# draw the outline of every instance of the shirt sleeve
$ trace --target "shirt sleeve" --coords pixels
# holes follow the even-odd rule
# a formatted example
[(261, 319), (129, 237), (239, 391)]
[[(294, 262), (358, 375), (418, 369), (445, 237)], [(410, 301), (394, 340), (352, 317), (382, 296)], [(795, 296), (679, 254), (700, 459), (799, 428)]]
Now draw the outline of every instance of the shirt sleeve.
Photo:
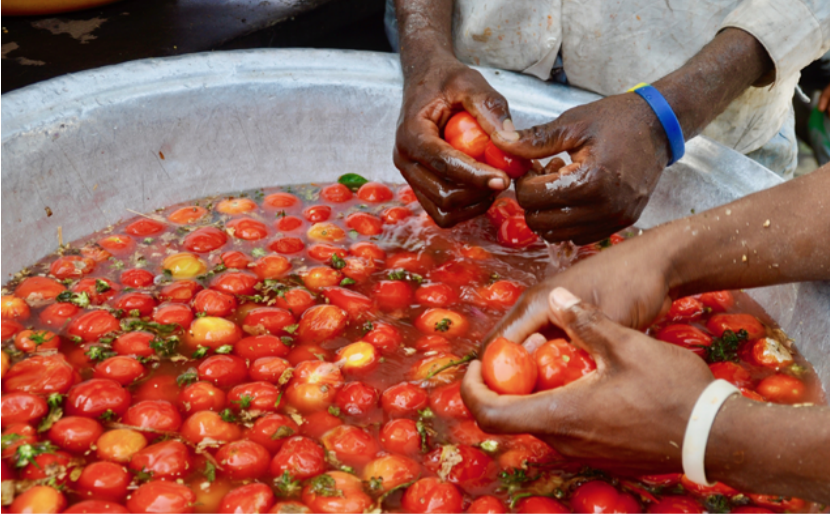
[(776, 82), (793, 75), (824, 54), (830, 49), (830, 0), (743, 0), (732, 12), (728, 14), (721, 25), (720, 30), (732, 27), (741, 29), (753, 35), (766, 49), (774, 63)]

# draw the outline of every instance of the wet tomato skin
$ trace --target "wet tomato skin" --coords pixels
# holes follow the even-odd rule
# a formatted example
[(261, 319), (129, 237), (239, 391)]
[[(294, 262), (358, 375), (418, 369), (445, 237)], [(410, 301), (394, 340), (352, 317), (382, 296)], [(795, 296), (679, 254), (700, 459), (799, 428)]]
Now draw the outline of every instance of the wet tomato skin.
[(356, 466), (361, 466), (366, 464), (380, 451), (380, 447), (374, 436), (365, 429), (356, 426), (344, 424), (333, 428), (324, 434), (321, 438), (321, 442), (327, 450), (334, 453), (340, 461), (347, 465)]
[(459, 381), (433, 389), (429, 397), (429, 405), (431, 410), (440, 417), (451, 419), (472, 419), (472, 415), (462, 400), (460, 393), (461, 382)]
[(364, 491), (362, 481), (354, 475), (340, 471), (330, 471), (325, 474), (332, 480), (337, 494), (332, 495), (316, 493), (312, 482), (303, 489), (301, 497), (304, 504), (308, 505), (314, 512), (330, 513), (351, 512), (364, 512), (372, 505), (373, 501)]
[(130, 406), (123, 418), (123, 423), (135, 427), (139, 430), (145, 428), (165, 432), (177, 432), (183, 422), (177, 409), (169, 402), (162, 400), (142, 400)]
[(525, 248), (533, 244), (538, 240), (538, 236), (529, 228), (523, 214), (506, 219), (501, 225), (497, 234), (497, 240), (503, 246), (516, 249)]
[(367, 182), (358, 189), (356, 196), (363, 201), (374, 203), (380, 203), (389, 201), (393, 199), (394, 195), (387, 185), (376, 182)]
[[(540, 496), (532, 496), (519, 500), (516, 505), (516, 513), (567, 513), (571, 512), (569, 509), (556, 500), (552, 498)], [(606, 511), (597, 511), (601, 513)]]
[(207, 410), (196, 412), (187, 418), (182, 425), (180, 432), (185, 439), (194, 444), (198, 444), (207, 439), (211, 439), (215, 441), (230, 442), (240, 439), (242, 435), (241, 429), (234, 423), (224, 421), (218, 413)]
[(748, 333), (748, 340), (760, 339), (766, 335), (766, 329), (757, 318), (749, 314), (716, 314), (711, 317), (706, 325), (707, 329), (717, 337), (721, 337), (727, 329), (737, 334), (742, 329)]
[(98, 418), (108, 410), (119, 416), (125, 414), (131, 402), (131, 394), (114, 380), (94, 378), (72, 387), (68, 393), (65, 405), (66, 413), (72, 416), (85, 416), (93, 418)]
[(503, 338), (498, 338), (487, 346), (482, 358), (482, 377), (489, 388), (500, 394), (510, 394), (523, 395), (531, 393), (536, 385), (538, 371), (534, 360), (524, 347)]
[(3, 394), (0, 404), (0, 410), (2, 413), (2, 426), (5, 427), (14, 423), (31, 423), (35, 424), (48, 412), (49, 408), (45, 400), (39, 396), (33, 394), (20, 392)]
[(79, 337), (87, 342), (94, 342), (104, 335), (113, 332), (121, 331), (120, 322), (108, 312), (101, 310), (94, 310), (82, 314), (74, 319), (67, 328), (68, 335), (72, 337)]
[(299, 427), (291, 418), (282, 414), (274, 413), (259, 418), (254, 422), (253, 426), (247, 429), (244, 434), (245, 438), (260, 444), (271, 454), (276, 454), (281, 448), (286, 439), (299, 433)]
[(82, 496), (91, 497), (98, 500), (121, 501), (127, 496), (128, 488), (132, 478), (122, 466), (111, 462), (100, 461), (86, 465), (76, 483), (79, 492)]
[(132, 355), (142, 357), (149, 357), (155, 354), (155, 350), (149, 344), (156, 338), (152, 333), (140, 331), (135, 331), (122, 334), (115, 339), (112, 346), (113, 350), (120, 355)]
[(428, 407), (429, 397), (426, 391), (422, 388), (408, 382), (403, 382), (386, 389), (381, 396), (381, 405), (384, 411), (391, 417), (397, 417), (418, 416), (418, 411)]
[(90, 418), (78, 416), (65, 416), (53, 424), (47, 433), (48, 439), (59, 447), (71, 453), (81, 454), (87, 451), (97, 440), (104, 431), (103, 427), (97, 420)]
[(518, 179), (530, 170), (532, 165), (529, 160), (507, 153), (497, 147), (490, 141), (485, 148), (484, 155), (484, 159), (487, 164), (493, 167), (501, 170), (508, 174), (512, 179)]
[(67, 503), (65, 496), (61, 492), (54, 488), (43, 485), (37, 485), (15, 497), (9, 508), (9, 512), (14, 513), (59, 513), (64, 511)]
[(540, 391), (552, 389), (563, 386), (578, 379), (596, 369), (596, 363), (585, 350), (575, 346), (563, 339), (555, 339), (545, 343), (534, 351), (533, 357), (537, 365), (538, 374), (536, 390)]
[[(493, 496), (481, 496), (473, 501), (468, 508), (466, 512), (469, 514), (498, 514), (507, 512), (506, 506), (497, 498)], [(554, 512), (552, 511), (544, 511), (547, 512)]]
[(363, 416), (377, 406), (379, 398), (377, 390), (372, 387), (361, 382), (349, 382), (337, 394), (335, 400), (335, 405), (340, 409), (342, 413), (352, 416)]
[(494, 227), (500, 227), (504, 221), (511, 217), (524, 214), (524, 210), (513, 197), (501, 197), (496, 199), (488, 210), (486, 214), (487, 217)]
[(188, 413), (192, 413), (204, 410), (210, 410), (218, 412), (224, 409), (226, 405), (226, 393), (208, 381), (200, 381), (186, 386), (179, 392), (177, 405), (182, 412)]
[(128, 467), (135, 472), (143, 471), (151, 473), (154, 479), (174, 479), (189, 473), (192, 467), (192, 460), (187, 446), (177, 440), (169, 440), (147, 446), (138, 452), (132, 457)]
[(421, 437), (414, 420), (403, 418), (398, 418), (388, 422), (382, 427), (379, 438), (382, 446), (387, 451), (400, 454), (413, 456), (419, 454), (421, 450)]
[(455, 149), (475, 159), (480, 159), (484, 156), (486, 148), (490, 144), (490, 137), (482, 128), (474, 117), (470, 114), (464, 111), (452, 116), (445, 125), (443, 138)]
[(711, 336), (707, 334), (697, 327), (683, 323), (677, 323), (663, 327), (656, 332), (655, 337), (659, 340), (685, 348), (702, 357), (705, 357), (706, 351), (706, 347), (711, 346), (713, 340)]
[(320, 196), (326, 201), (333, 203), (341, 203), (349, 201), (352, 197), (352, 193), (346, 185), (335, 183), (324, 187), (321, 191)]
[(275, 502), (275, 497), (273, 492), (270, 487), (265, 484), (259, 483), (253, 483), (234, 488), (223, 497), (218, 512), (222, 514), (226, 513), (230, 514), (250, 512), (264, 513), (269, 511)]
[(405, 491), (402, 500), (402, 505), (409, 513), (444, 513), (448, 514), (463, 512), (463, 498), (461, 493), (454, 484), (443, 482), (438, 477), (427, 477), (417, 481)]
[(76, 381), (76, 373), (73, 367), (68, 363), (63, 355), (57, 354), (55, 355), (36, 355), (18, 362), (9, 369), (3, 378), (3, 387), (6, 392), (23, 392), (40, 395), (48, 395), (52, 393), (66, 393)]
[(135, 513), (193, 513), (193, 506), (197, 500), (195, 493), (188, 487), (174, 482), (158, 480), (153, 480), (142, 485), (132, 493), (127, 501), (126, 506), (129, 511)]
[(146, 371), (144, 367), (139, 361), (132, 357), (128, 356), (116, 356), (104, 360), (95, 366), (93, 374), (93, 378), (100, 378), (113, 380), (123, 386), (128, 386), (145, 375)]
[(216, 458), (222, 467), (221, 473), (233, 480), (245, 480), (258, 478), (268, 470), (271, 457), (267, 449), (261, 445), (253, 441), (243, 439), (223, 445), (216, 453)]
[[(48, 306), (42, 310), (38, 317), (40, 322), (49, 328), (57, 331), (65, 327), (71, 319), (81, 311), (81, 308), (69, 303), (60, 302)], [(7, 339), (4, 335), (3, 339)]]
[(104, 500), (85, 500), (74, 504), (65, 510), (64, 509), (64, 514), (97, 514), (101, 513), (114, 514), (128, 514), (129, 512), (126, 507), (118, 503)]
[(779, 374), (774, 374), (763, 379), (757, 384), (756, 391), (769, 401), (777, 403), (788, 404), (795, 404), (801, 402), (804, 398), (806, 394), (806, 389), (804, 383), (798, 379), (789, 375)]
[(323, 448), (310, 439), (302, 436), (295, 436), (286, 440), (281, 448), (273, 458), (270, 464), (271, 476), (280, 477), (286, 470), (294, 477), (301, 480), (313, 477), (325, 471), (326, 467), (325, 454)]
[(197, 368), (200, 380), (208, 381), (221, 388), (227, 388), (242, 382), (248, 377), (248, 369), (245, 360), (235, 356), (229, 355), (214, 355), (204, 360)]
[(696, 501), (693, 498), (685, 496), (663, 496), (657, 503), (653, 503), (648, 506), (647, 512), (652, 513), (681, 514), (688, 514), (701, 513), (705, 512), (704, 508)]
[(605, 482), (597, 480), (593, 480), (578, 487), (574, 492), (571, 498), (571, 507), (576, 512), (609, 512), (628, 513), (641, 512), (641, 508), (637, 501), (629, 494), (619, 492), (612, 486)]
[[(227, 396), (228, 401), (231, 405), (233, 410), (237, 411), (248, 409), (253, 411), (272, 412), (277, 410), (282, 402), (280, 391), (276, 386), (268, 382), (261, 381), (259, 382), (250, 382), (238, 385), (230, 389)], [(244, 401), (247, 407), (242, 406)]]
[(34, 276), (25, 278), (15, 289), (14, 296), (22, 299), (31, 304), (35, 302), (47, 302), (53, 300), (62, 292), (66, 289), (64, 285), (54, 279), (44, 277)]
[(203, 289), (200, 284), (192, 280), (177, 280), (163, 287), (159, 294), (159, 300), (177, 303), (190, 303), (198, 292)]
[(147, 287), (152, 285), (154, 281), (154, 275), (148, 271), (143, 269), (130, 269), (122, 272), (119, 279), (122, 285), (126, 287), (139, 288)]

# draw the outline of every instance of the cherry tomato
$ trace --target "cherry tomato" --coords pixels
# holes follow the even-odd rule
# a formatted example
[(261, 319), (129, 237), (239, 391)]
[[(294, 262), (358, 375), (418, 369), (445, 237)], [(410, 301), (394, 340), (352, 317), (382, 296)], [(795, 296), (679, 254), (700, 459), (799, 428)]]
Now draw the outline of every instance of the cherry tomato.
[(33, 276), (24, 279), (16, 288), (13, 295), (22, 299), (31, 305), (35, 304), (46, 303), (52, 300), (55, 300), (58, 295), (66, 289), (61, 283), (53, 279), (45, 277)]
[(194, 318), (194, 314), (189, 306), (177, 303), (161, 304), (155, 310), (152, 317), (153, 321), (163, 325), (177, 325), (184, 329), (189, 328)]
[(3, 428), (14, 423), (30, 423), (35, 424), (49, 411), (49, 407), (44, 399), (34, 394), (19, 392), (3, 394), (0, 404), (1, 420)]
[(158, 431), (167, 432), (176, 432), (180, 428), (182, 421), (177, 409), (169, 402), (162, 400), (143, 400), (132, 405), (127, 411), (123, 419), (123, 423), (130, 425), (138, 429), (147, 428)]
[(793, 404), (800, 403), (804, 398), (806, 394), (806, 389), (804, 383), (798, 379), (788, 375), (780, 374), (776, 374), (765, 378), (760, 381), (757, 386), (757, 392), (769, 401), (777, 403), (788, 404)]
[(173, 482), (158, 480), (153, 480), (138, 487), (130, 496), (126, 504), (129, 511), (135, 513), (193, 513), (193, 506), (197, 501), (196, 495), (189, 487)]
[(54, 488), (42, 485), (35, 485), (21, 494), (15, 497), (9, 508), (9, 512), (14, 513), (59, 513), (64, 511), (67, 503), (65, 496), (61, 492)]
[(65, 510), (64, 509), (64, 514), (98, 514), (102, 513), (117, 514), (128, 514), (129, 512), (126, 507), (118, 503), (104, 500), (85, 500), (74, 504)]
[(40, 331), (28, 330), (24, 330), (17, 333), (14, 340), (14, 344), (17, 349), (23, 352), (29, 353), (39, 351), (44, 351), (57, 349), (60, 345), (60, 339), (55, 333), (44, 330)]
[(248, 241), (257, 241), (265, 238), (268, 234), (268, 230), (265, 224), (260, 221), (251, 218), (241, 217), (232, 220), (226, 223), (226, 230), (232, 237)]
[(427, 407), (429, 402), (429, 397), (426, 391), (422, 388), (407, 382), (402, 382), (385, 390), (381, 396), (381, 406), (388, 416), (393, 417), (405, 417), (409, 416), (418, 417), (418, 411)]
[(346, 218), (346, 226), (361, 235), (368, 236), (374, 236), (382, 234), (383, 230), (383, 221), (376, 216), (365, 212), (358, 211), (351, 214)]
[(231, 442), (240, 439), (242, 435), (240, 428), (234, 423), (223, 420), (221, 416), (215, 412), (207, 410), (196, 412), (186, 419), (182, 425), (180, 432), (183, 437), (194, 444), (198, 444), (202, 442), (206, 439), (223, 442)]
[(273, 492), (269, 486), (261, 483), (253, 483), (237, 487), (225, 495), (218, 510), (219, 513), (231, 513), (250, 512), (263, 513), (268, 512), (275, 502), (275, 497)]
[(133, 401), (152, 400), (163, 400), (175, 403), (179, 392), (179, 388), (175, 376), (169, 375), (157, 375), (143, 381), (134, 389), (133, 396)]
[(95, 261), (90, 258), (73, 255), (60, 257), (50, 265), (50, 274), (61, 280), (69, 278), (79, 278), (89, 274), (95, 270)]
[(339, 183), (335, 183), (324, 187), (319, 194), (324, 200), (333, 203), (343, 203), (349, 201), (353, 197), (351, 190), (345, 185)]
[(594, 480), (583, 484), (576, 489), (571, 497), (570, 501), (572, 509), (576, 512), (598, 512), (621, 513), (634, 513), (641, 512), (641, 508), (638, 503), (631, 495), (617, 491), (614, 487), (607, 483), (599, 480)]
[(672, 302), (671, 306), (666, 316), (669, 320), (676, 322), (681, 321), (690, 321), (699, 319), (705, 313), (705, 306), (701, 301), (693, 297), (683, 297)]
[(412, 287), (408, 282), (401, 280), (382, 280), (374, 286), (372, 293), (376, 306), (382, 310), (388, 312), (409, 307), (413, 302), (413, 292)]
[(505, 280), (499, 280), (478, 289), (478, 293), (482, 299), (486, 302), (489, 307), (497, 309), (505, 309), (513, 306), (524, 291), (524, 287), (514, 282)]
[(442, 386), (434, 389), (429, 396), (429, 406), (432, 411), (440, 417), (454, 419), (472, 419), (472, 415), (464, 403), (461, 397), (460, 391), (461, 381)]
[(289, 417), (281, 414), (274, 413), (261, 417), (257, 418), (253, 425), (245, 431), (244, 437), (261, 445), (269, 452), (274, 454), (280, 450), (285, 440), (299, 433), (299, 426)]
[[(507, 512), (507, 507), (497, 498), (493, 496), (480, 496), (471, 503), (466, 512), (469, 514), (501, 514)], [(554, 512), (552, 511), (544, 511), (547, 512)]]
[(291, 365), (287, 360), (280, 357), (272, 356), (267, 357), (260, 357), (252, 362), (249, 369), (249, 374), (252, 379), (258, 381), (266, 381), (274, 384), (278, 384), (286, 371)]
[(718, 482), (711, 486), (697, 484), (684, 475), (682, 475), (680, 482), (683, 488), (690, 494), (700, 497), (707, 497), (713, 495), (723, 495), (728, 497), (732, 497), (740, 493), (733, 488), (725, 484)]
[(295, 323), (295, 318), (291, 313), (284, 309), (276, 307), (257, 307), (247, 312), (245, 316), (242, 325), (245, 332), (251, 334), (285, 334), (285, 329)]
[(731, 292), (727, 291), (720, 291), (718, 292), (714, 292), (704, 293), (698, 296), (698, 299), (707, 307), (716, 313), (723, 312), (733, 307), (734, 305), (734, 298)]
[(394, 195), (389, 187), (383, 184), (375, 182), (367, 182), (358, 189), (356, 196), (361, 200), (372, 203), (380, 203), (387, 202), (393, 199)]
[(405, 204), (409, 204), (418, 201), (411, 187), (409, 186), (402, 186), (398, 191), (398, 196), (399, 200)]
[(305, 244), (300, 238), (288, 236), (284, 236), (275, 239), (269, 244), (268, 248), (273, 251), (282, 254), (293, 254), (301, 252), (305, 248)]
[(76, 483), (77, 489), (81, 496), (92, 497), (99, 500), (122, 501), (127, 495), (129, 485), (132, 477), (121, 465), (114, 463), (101, 461), (89, 464), (83, 469)]
[(444, 139), (455, 149), (475, 159), (479, 159), (483, 157), (486, 149), (490, 142), (490, 137), (481, 127), (475, 118), (467, 112), (462, 111), (452, 116), (448, 121), (444, 128)]
[(269, 382), (261, 381), (259, 382), (251, 382), (235, 386), (228, 393), (227, 398), (233, 410), (237, 411), (244, 410), (250, 410), (253, 412), (269, 412), (276, 411), (280, 405), (281, 401), (281, 395), (279, 389)]
[(429, 307), (449, 307), (458, 301), (458, 295), (455, 290), (443, 283), (427, 283), (419, 287), (415, 292), (415, 301), (420, 304)]
[(500, 244), (505, 247), (518, 249), (530, 246), (538, 240), (538, 236), (529, 228), (523, 215), (516, 215), (505, 220), (500, 226), (497, 235), (497, 239)]
[(300, 199), (296, 196), (292, 194), (283, 192), (278, 192), (264, 197), (263, 206), (270, 207), (270, 208), (279, 209), (293, 206), (301, 203)]
[(326, 409), (333, 403), (339, 389), (345, 384), (339, 368), (332, 363), (320, 361), (306, 361), (300, 363), (295, 369), (293, 377), (285, 390), (285, 398), (290, 405), (305, 413)]
[(375, 388), (358, 381), (345, 384), (343, 388), (338, 392), (335, 401), (335, 405), (340, 409), (342, 413), (352, 416), (364, 416), (378, 405), (379, 395)]
[(245, 360), (235, 356), (229, 355), (213, 355), (204, 360), (197, 368), (200, 380), (204, 380), (212, 383), (218, 387), (225, 388), (241, 383), (247, 378), (248, 370)]
[(226, 393), (209, 382), (203, 381), (199, 381), (187, 386), (179, 392), (177, 404), (182, 411), (186, 413), (191, 413), (206, 410), (218, 412), (224, 409), (226, 405)]
[(488, 387), (499, 394), (511, 394), (522, 395), (531, 393), (536, 385), (537, 375), (537, 367), (532, 357), (523, 346), (512, 342), (504, 338), (498, 338), (487, 346), (482, 358), (482, 376)]
[(126, 226), (124, 230), (129, 234), (134, 236), (143, 237), (149, 236), (155, 234), (164, 230), (165, 224), (155, 219), (141, 218)]
[(407, 457), (399, 455), (383, 455), (369, 462), (364, 468), (362, 475), (364, 480), (368, 482), (371, 489), (373, 484), (379, 485), (373, 489), (373, 492), (386, 492), (411, 482), (420, 475), (420, 465), (415, 461)]
[(501, 170), (508, 174), (512, 179), (517, 179), (525, 175), (531, 169), (532, 165), (529, 160), (510, 154), (496, 147), (492, 142), (489, 141), (484, 151), (484, 159), (487, 164), (493, 167)]
[(250, 267), (258, 277), (262, 280), (279, 278), (285, 275), (291, 268), (290, 260), (281, 255), (271, 254), (263, 257), (254, 262)]
[(403, 338), (399, 330), (392, 325), (381, 322), (372, 322), (372, 329), (364, 335), (362, 339), (378, 348), (384, 354), (392, 354), (402, 344)]
[(12, 366), (3, 376), (3, 388), (6, 393), (21, 392), (39, 395), (48, 395), (52, 393), (65, 394), (77, 379), (73, 368), (61, 354), (40, 356), (36, 355), (18, 362)]
[(248, 272), (241, 271), (235, 272), (230, 271), (217, 275), (210, 281), (210, 288), (230, 294), (235, 295), (253, 295), (257, 291), (254, 287), (259, 281), (256, 276)]
[(103, 360), (94, 367), (93, 378), (101, 378), (113, 380), (123, 386), (129, 385), (141, 378), (146, 374), (145, 368), (138, 360), (131, 356), (116, 356)]
[(178, 303), (190, 303), (198, 292), (203, 289), (201, 285), (195, 281), (191, 280), (180, 280), (171, 283), (163, 287), (160, 292), (159, 297), (162, 301), (166, 301)]
[(415, 253), (413, 252), (399, 252), (390, 256), (386, 261), (386, 268), (390, 270), (402, 269), (409, 272), (421, 275), (425, 275), (431, 269), (435, 266), (434, 259), (429, 254), (422, 252)]
[(67, 328), (67, 332), (70, 337), (78, 337), (87, 342), (94, 342), (109, 333), (120, 331), (120, 322), (113, 315), (106, 311), (102, 310), (94, 310), (83, 313), (72, 321)]
[(793, 357), (789, 350), (783, 345), (773, 338), (766, 337), (757, 340), (752, 343), (752, 359), (759, 365), (776, 370), (789, 366), (794, 363)]
[(459, 365), (462, 359), (456, 355), (451, 353), (439, 353), (439, 354), (426, 357), (416, 362), (412, 367), (408, 375), (409, 380), (420, 381), (426, 385), (431, 386), (436, 386), (442, 384), (447, 384), (457, 380), (463, 375), (464, 367)]
[(168, 220), (178, 224), (188, 224), (197, 221), (207, 214), (208, 211), (204, 208), (199, 206), (187, 206), (176, 210), (168, 216)]
[(495, 466), (492, 459), (478, 448), (462, 444), (438, 447), (424, 456), (424, 466), (435, 474), (439, 471), (445, 474), (447, 481), (458, 485), (469, 492), (474, 492), (480, 489), (495, 477)]
[(346, 312), (352, 320), (360, 320), (372, 313), (373, 309), (373, 303), (371, 299), (360, 293), (340, 287), (332, 287), (325, 290), (323, 294), (331, 304), (341, 308)]
[(648, 506), (647, 512), (652, 513), (682, 514), (701, 513), (706, 511), (697, 501), (690, 497), (684, 496), (664, 496), (657, 503), (653, 503)]
[(325, 454), (323, 448), (309, 438), (301, 436), (293, 436), (285, 441), (270, 463), (270, 471), (272, 476), (279, 477), (287, 472), (296, 479), (302, 480), (316, 476), (326, 470)]
[(347, 313), (337, 306), (331, 305), (317, 305), (308, 309), (302, 314), (296, 334), (303, 343), (313, 343), (320, 342), (332, 339), (342, 334), (346, 327), (348, 321), (348, 317)]
[(463, 496), (456, 486), (450, 483), (442, 482), (438, 477), (427, 477), (417, 481), (405, 491), (401, 501), (404, 509), (411, 513), (444, 513), (449, 514), (463, 512)]
[(352, 474), (339, 471), (330, 471), (322, 475), (314, 478), (305, 486), (302, 492), (302, 500), (313, 512), (330, 513), (352, 512), (357, 513), (364, 512), (373, 504), (373, 500), (363, 491), (363, 484), (361, 480)]
[(563, 339), (554, 339), (537, 348), (533, 355), (537, 365), (538, 375), (536, 386), (537, 391), (552, 389), (563, 386), (578, 379), (596, 369), (596, 364), (586, 351), (576, 347)]
[(716, 379), (722, 379), (727, 381), (739, 388), (752, 388), (752, 381), (750, 373), (745, 368), (738, 364), (733, 362), (717, 362), (708, 366)]
[(384, 224), (394, 225), (403, 220), (412, 216), (412, 212), (408, 208), (399, 206), (394, 206), (388, 208), (381, 212), (380, 217)]
[(475, 262), (455, 260), (451, 260), (430, 271), (429, 276), (431, 280), (443, 283), (458, 288), (481, 282), (486, 277), (486, 272)]
[(257, 478), (266, 472), (269, 466), (270, 455), (267, 449), (261, 445), (253, 441), (243, 439), (225, 444), (216, 452), (216, 459), (222, 465), (221, 472), (231, 480), (247, 480)]
[(398, 418), (388, 422), (381, 428), (379, 439), (384, 450), (395, 453), (413, 456), (419, 454), (421, 450), (421, 436), (414, 420), (403, 418)]
[(153, 274), (146, 270), (142, 269), (130, 269), (122, 272), (119, 279), (123, 286), (137, 288), (147, 287), (153, 284), (154, 277)]
[(307, 237), (315, 241), (338, 242), (346, 238), (346, 232), (341, 227), (330, 222), (320, 222), (311, 226), (307, 232)]
[[(81, 312), (81, 308), (73, 304), (60, 302), (48, 306), (42, 310), (38, 317), (40, 322), (48, 327), (58, 331), (64, 328), (75, 315)], [(5, 340), (9, 337), (4, 333), (2, 338)], [(8, 320), (3, 320), (5, 325)]]
[(221, 254), (220, 258), (222, 263), (228, 268), (238, 270), (247, 268), (247, 267), (251, 260), (247, 255), (239, 251), (228, 251)]
[(321, 410), (312, 413), (307, 416), (301, 428), (301, 434), (315, 440), (320, 440), (321, 437), (330, 430), (345, 423), (340, 417), (331, 414), (328, 410)]
[(339, 462), (352, 466), (362, 466), (369, 462), (381, 449), (379, 444), (374, 437), (368, 430), (356, 426), (343, 424), (333, 428), (324, 434), (321, 438), (321, 442), (328, 451), (334, 453)]
[(187, 235), (182, 242), (182, 246), (189, 251), (197, 253), (207, 253), (218, 249), (225, 245), (228, 239), (227, 234), (214, 227), (204, 227), (191, 232)]
[(721, 337), (727, 329), (737, 334), (742, 329), (747, 331), (749, 340), (758, 339), (766, 336), (766, 329), (757, 318), (749, 314), (716, 314), (711, 317), (707, 323), (707, 329), (717, 337)]
[(134, 454), (138, 452), (147, 446), (147, 440), (140, 432), (130, 429), (114, 429), (106, 432), (99, 436), (95, 443), (97, 455), (100, 460), (116, 462), (122, 464), (129, 463)]
[[(559, 502), (552, 498), (540, 496), (533, 496), (529, 497), (523, 498), (516, 503), (516, 512), (521, 513), (565, 513), (572, 512)], [(606, 512), (604, 511), (588, 511), (591, 512)]]
[(456, 337), (462, 337), (468, 330), (469, 324), (464, 316), (454, 311), (448, 309), (434, 308), (430, 308), (425, 311), (416, 318), (415, 325), (422, 333), (429, 335), (438, 335), (449, 338)]
[(314, 296), (307, 290), (298, 288), (294, 288), (287, 291), (282, 295), (276, 298), (275, 306), (286, 310), (292, 313), (295, 317), (299, 317), (309, 308), (315, 305), (316, 302)]
[[(156, 305), (156, 300), (149, 294), (137, 292), (132, 292), (121, 295), (113, 303), (113, 308), (122, 310), (132, 316), (136, 317), (149, 316)], [(138, 316), (134, 316), (137, 311)]]
[(702, 357), (706, 356), (706, 347), (710, 347), (713, 341), (712, 337), (696, 327), (685, 324), (674, 324), (663, 327), (654, 336), (659, 340), (673, 344), (685, 348)]
[(103, 432), (104, 430), (100, 423), (94, 419), (77, 416), (65, 416), (53, 424), (47, 433), (48, 439), (59, 447), (71, 453), (81, 454), (89, 450)]

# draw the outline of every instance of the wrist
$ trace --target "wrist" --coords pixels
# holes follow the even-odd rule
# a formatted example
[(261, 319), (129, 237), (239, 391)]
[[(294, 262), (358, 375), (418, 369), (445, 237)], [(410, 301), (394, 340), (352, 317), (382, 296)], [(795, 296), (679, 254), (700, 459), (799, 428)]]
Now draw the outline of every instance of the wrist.
[(746, 426), (752, 426), (751, 400), (736, 394), (728, 399), (721, 408), (712, 427), (705, 455), (705, 463), (707, 475), (710, 481), (725, 481), (734, 483), (736, 478), (741, 476), (743, 468), (746, 464), (746, 456), (742, 448), (742, 441), (746, 441)]

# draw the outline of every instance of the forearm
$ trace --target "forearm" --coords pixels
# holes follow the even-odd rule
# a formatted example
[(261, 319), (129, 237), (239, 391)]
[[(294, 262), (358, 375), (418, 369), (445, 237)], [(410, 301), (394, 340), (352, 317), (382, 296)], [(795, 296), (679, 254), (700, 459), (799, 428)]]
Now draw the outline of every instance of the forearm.
[(451, 32), (452, 22), (452, 0), (395, 0), (398, 24), (402, 70), (406, 82), (416, 71), (424, 69), (424, 64), (433, 58), (445, 58), (454, 57)]
[(736, 98), (748, 88), (761, 82), (766, 82), (769, 74), (774, 70), (772, 61), (763, 46), (750, 34), (739, 29), (731, 28), (722, 31), (706, 46), (682, 67), (653, 84), (666, 98), (678, 118), (686, 141), (696, 136)]
[(707, 446), (706, 459), (707, 477), (711, 480), (718, 480), (745, 491), (771, 495), (793, 496), (826, 504), (830, 502), (830, 408), (823, 406), (783, 406), (751, 401), (737, 395), (726, 402), (715, 421)]
[(643, 248), (664, 253), (663, 264), (669, 287), (675, 297), (709, 291), (757, 287), (782, 283), (830, 279), (830, 240), (827, 236), (830, 232), (830, 164), (811, 174), (703, 213), (660, 226), (637, 242)]

